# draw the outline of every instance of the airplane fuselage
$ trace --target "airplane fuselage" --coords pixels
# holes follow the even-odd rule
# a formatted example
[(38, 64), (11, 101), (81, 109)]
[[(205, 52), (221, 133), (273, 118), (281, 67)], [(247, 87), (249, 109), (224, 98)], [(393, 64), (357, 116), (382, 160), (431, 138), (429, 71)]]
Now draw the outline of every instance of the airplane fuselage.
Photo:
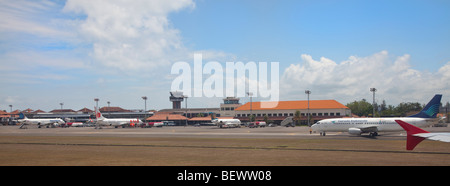
[(351, 128), (358, 128), (362, 129), (365, 128), (376, 127), (378, 132), (393, 131), (404, 131), (394, 120), (402, 120), (418, 127), (425, 127), (429, 126), (433, 123), (433, 119), (424, 118), (404, 117), (400, 117), (398, 118), (346, 118), (330, 119), (326, 119), (322, 120), (311, 126), (314, 131), (325, 132), (347, 132)]
[(18, 120), (19, 123), (23, 123), (28, 125), (32, 125), (33, 124), (43, 126), (41, 125), (45, 125), (56, 124), (54, 123), (60, 124), (65, 123), (62, 119), (58, 118), (50, 119), (30, 119), (26, 118), (28, 119), (22, 119)]
[(211, 121), (213, 122), (211, 123), (214, 123), (220, 127), (224, 126), (231, 127), (239, 127), (241, 123), (242, 122), (238, 119), (215, 119)]
[(132, 123), (136, 123), (137, 124), (141, 123), (140, 120), (136, 119), (131, 119), (123, 118), (111, 119), (105, 118), (103, 119), (97, 119), (97, 121), (100, 125), (109, 126), (120, 126)]

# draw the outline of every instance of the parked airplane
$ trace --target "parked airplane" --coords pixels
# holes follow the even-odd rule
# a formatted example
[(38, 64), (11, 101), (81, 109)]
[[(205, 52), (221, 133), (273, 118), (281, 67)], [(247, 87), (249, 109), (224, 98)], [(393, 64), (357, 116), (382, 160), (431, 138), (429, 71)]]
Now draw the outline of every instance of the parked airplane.
[(162, 122), (148, 122), (146, 125), (146, 127), (150, 127), (148, 128), (155, 127), (163, 127), (164, 123)]
[(217, 118), (210, 121), (213, 121), (211, 122), (217, 125), (218, 127), (223, 128), (224, 126), (227, 127), (239, 127), (241, 125), (241, 121), (238, 119), (219, 119)]
[(139, 124), (142, 122), (138, 119), (120, 118), (116, 118), (110, 119), (103, 117), (103, 116), (100, 111), (97, 110), (97, 108), (95, 109), (96, 113), (96, 124), (98, 124), (104, 126), (113, 126), (116, 128), (118, 128), (120, 126), (125, 127), (125, 125), (130, 125)]
[(23, 113), (20, 113), (19, 116), (18, 123), (19, 123), (22, 125), (18, 128), (21, 128), (26, 125), (33, 125), (33, 124), (38, 126), (38, 128), (41, 128), (41, 126), (46, 126), (47, 128), (51, 125), (53, 124), (55, 126), (61, 124), (65, 124), (65, 123), (61, 118), (43, 119), (30, 119), (26, 117)]
[(321, 135), (325, 136), (327, 132), (347, 132), (354, 135), (360, 135), (363, 133), (369, 133), (370, 136), (377, 136), (378, 132), (389, 131), (400, 131), (403, 129), (394, 120), (401, 120), (412, 124), (419, 127), (424, 127), (432, 125), (435, 121), (436, 116), (439, 111), (440, 102), (442, 97), (440, 94), (436, 94), (426, 106), (419, 113), (407, 117), (387, 118), (347, 118), (325, 119), (318, 122), (310, 127), (315, 131), (319, 131)]
[(407, 133), (407, 142), (406, 149), (409, 150), (413, 150), (417, 144), (418, 145), (422, 140), (427, 139), (446, 142), (450, 142), (450, 133), (431, 133), (415, 126), (400, 120), (395, 120)]
[(80, 127), (86, 125), (84, 123), (80, 122), (68, 122), (66, 123), (67, 127)]

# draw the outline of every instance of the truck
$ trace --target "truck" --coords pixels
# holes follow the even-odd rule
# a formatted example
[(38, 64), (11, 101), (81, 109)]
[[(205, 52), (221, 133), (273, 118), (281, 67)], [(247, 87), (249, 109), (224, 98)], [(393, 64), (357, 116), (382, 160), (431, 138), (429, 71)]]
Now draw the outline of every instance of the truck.
[(262, 121), (257, 121), (255, 122), (251, 122), (249, 126), (247, 127), (252, 128), (256, 128), (260, 127), (262, 128), (267, 126), (266, 122)]

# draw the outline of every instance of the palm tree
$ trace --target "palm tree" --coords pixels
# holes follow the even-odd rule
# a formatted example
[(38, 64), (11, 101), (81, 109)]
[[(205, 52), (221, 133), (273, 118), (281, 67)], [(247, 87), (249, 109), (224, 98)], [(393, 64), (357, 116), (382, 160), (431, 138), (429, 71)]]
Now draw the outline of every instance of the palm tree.
[(266, 123), (266, 124), (270, 123), (268, 121), (269, 119), (266, 113), (264, 116), (264, 120)]
[(296, 110), (294, 116), (294, 118), (293, 118), (295, 122), (296, 125), (299, 123), (297, 122), (301, 120), (301, 112), (298, 110)]

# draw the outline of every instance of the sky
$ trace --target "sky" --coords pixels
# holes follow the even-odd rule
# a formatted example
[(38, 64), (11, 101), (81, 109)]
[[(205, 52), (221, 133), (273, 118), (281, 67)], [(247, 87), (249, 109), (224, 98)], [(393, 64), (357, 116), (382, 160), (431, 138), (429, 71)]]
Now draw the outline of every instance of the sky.
[[(372, 93), (368, 90), (373, 87), (377, 88), (376, 101), (396, 105), (401, 102), (415, 102), (426, 103), (437, 93), (443, 94), (442, 103), (450, 100), (450, 1), (433, 1), (398, 0), (394, 1), (348, 0), (339, 1), (265, 0), (146, 0), (125, 1), (121, 0), (41, 0), (0, 0), (0, 110), (9, 110), (9, 105), (13, 105), (13, 109), (40, 109), (47, 111), (60, 108), (60, 103), (64, 103), (64, 107), (76, 110), (86, 107), (93, 109), (95, 97), (100, 99), (99, 106), (106, 106), (108, 101), (114, 106), (130, 109), (141, 109), (145, 106), (141, 96), (148, 96), (147, 108), (157, 110), (171, 107), (169, 92), (174, 81), (179, 76), (170, 72), (177, 62), (186, 62), (194, 69), (194, 54), (202, 54), (203, 66), (213, 61), (225, 68), (227, 62), (256, 63), (261, 70), (261, 62), (279, 62), (278, 78), (279, 100), (306, 100), (305, 90), (311, 90), (310, 99), (334, 99), (344, 104), (364, 98), (371, 101)], [(199, 96), (188, 98), (188, 107), (218, 107), (224, 97)], [(253, 101), (267, 100), (261, 92), (255, 93)], [(254, 82), (245, 78), (235, 86), (244, 86)], [(207, 81), (211, 76), (203, 70), (203, 80)], [(249, 102), (249, 96), (242, 96), (241, 103)]]

